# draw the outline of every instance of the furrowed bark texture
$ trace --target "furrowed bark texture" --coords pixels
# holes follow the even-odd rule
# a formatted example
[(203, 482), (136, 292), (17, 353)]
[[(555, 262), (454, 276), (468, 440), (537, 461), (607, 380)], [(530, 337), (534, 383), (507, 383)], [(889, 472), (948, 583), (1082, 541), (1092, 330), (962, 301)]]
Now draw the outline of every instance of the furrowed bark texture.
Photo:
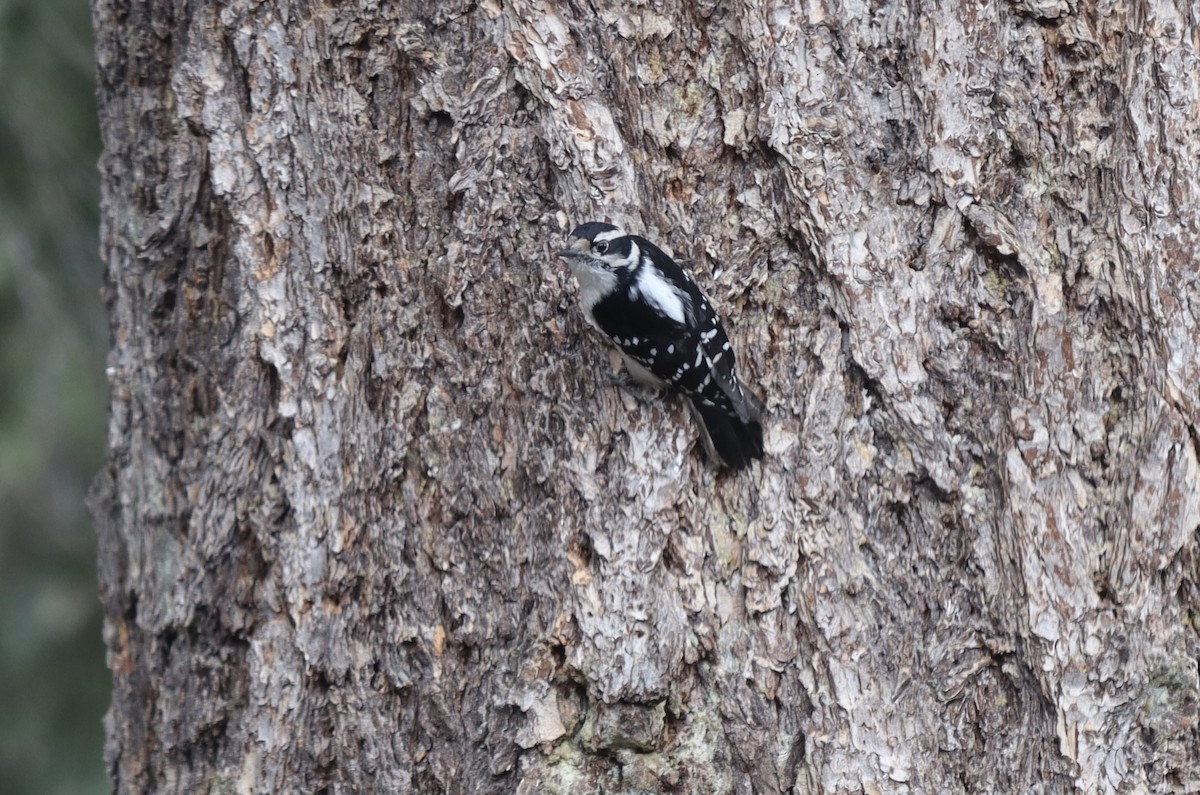
[[(113, 322), (111, 452), (94, 497), (114, 694), (105, 756), (119, 792), (635, 793), (1187, 792), (1199, 790), (1200, 280), (1196, 258), (1200, 196), (1200, 11), (1193, 2), (660, 2), (590, 5), (514, 0), (449, 3), (94, 1), (104, 150), (103, 236)], [(576, 222), (611, 219), (685, 257), (724, 315), (748, 378), (768, 396), (767, 460), (744, 475), (717, 474), (702, 461), (684, 405), (615, 381), (615, 359), (580, 319), (569, 274), (551, 255)]]

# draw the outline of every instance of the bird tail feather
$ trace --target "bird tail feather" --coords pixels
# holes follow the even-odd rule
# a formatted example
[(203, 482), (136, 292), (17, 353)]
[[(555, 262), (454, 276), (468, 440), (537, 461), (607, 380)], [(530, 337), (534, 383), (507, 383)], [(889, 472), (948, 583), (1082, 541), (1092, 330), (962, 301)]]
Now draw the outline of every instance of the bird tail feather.
[(711, 460), (737, 470), (744, 468), (755, 459), (762, 459), (764, 454), (762, 426), (756, 415), (753, 419), (742, 419), (720, 406), (708, 406), (699, 400), (690, 403), (702, 431), (702, 440)]

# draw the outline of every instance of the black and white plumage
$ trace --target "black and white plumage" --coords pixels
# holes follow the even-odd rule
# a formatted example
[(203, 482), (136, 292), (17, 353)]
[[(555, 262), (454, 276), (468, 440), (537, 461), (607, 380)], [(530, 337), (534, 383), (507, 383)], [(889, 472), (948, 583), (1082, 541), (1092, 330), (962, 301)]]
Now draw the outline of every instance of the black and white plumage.
[(608, 337), (619, 349), (630, 372), (639, 380), (657, 386), (669, 386), (685, 393), (701, 425), (705, 446), (713, 460), (738, 470), (763, 457), (762, 402), (738, 381), (734, 354), (720, 319), (691, 276), (669, 256), (641, 236), (629, 235), (609, 223), (591, 222), (580, 225), (572, 232), (570, 246), (557, 254), (567, 260), (578, 282), (584, 316), (591, 325)]

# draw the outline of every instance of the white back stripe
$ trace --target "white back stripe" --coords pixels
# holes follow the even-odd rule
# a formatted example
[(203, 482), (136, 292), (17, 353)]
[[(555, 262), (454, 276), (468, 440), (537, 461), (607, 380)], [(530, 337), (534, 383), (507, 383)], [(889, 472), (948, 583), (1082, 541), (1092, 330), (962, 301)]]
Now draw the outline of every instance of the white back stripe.
[(685, 324), (686, 313), (682, 298), (679, 292), (669, 281), (664, 278), (648, 259), (643, 261), (637, 276), (637, 285), (648, 302), (657, 307), (661, 313), (681, 324)]

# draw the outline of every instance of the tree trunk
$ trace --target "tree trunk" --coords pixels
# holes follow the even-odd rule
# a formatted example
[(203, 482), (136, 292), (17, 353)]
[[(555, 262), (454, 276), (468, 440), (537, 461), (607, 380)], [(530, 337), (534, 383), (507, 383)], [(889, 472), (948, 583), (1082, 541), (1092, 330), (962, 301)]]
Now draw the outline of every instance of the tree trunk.
[[(103, 138), (103, 236), (112, 318), (110, 454), (94, 495), (113, 694), (105, 759), (118, 792), (388, 793), (1189, 792), (1200, 790), (1200, 462), (1200, 87), (1196, 6), (1165, 2), (613, 3), (602, 7), (524, 0), (431, 4), (94, 0)], [(767, 396), (766, 461), (739, 476), (711, 469), (683, 403), (622, 382), (612, 353), (582, 322), (569, 272), (552, 255), (576, 222), (615, 221), (684, 257), (725, 318), (746, 379)]]

